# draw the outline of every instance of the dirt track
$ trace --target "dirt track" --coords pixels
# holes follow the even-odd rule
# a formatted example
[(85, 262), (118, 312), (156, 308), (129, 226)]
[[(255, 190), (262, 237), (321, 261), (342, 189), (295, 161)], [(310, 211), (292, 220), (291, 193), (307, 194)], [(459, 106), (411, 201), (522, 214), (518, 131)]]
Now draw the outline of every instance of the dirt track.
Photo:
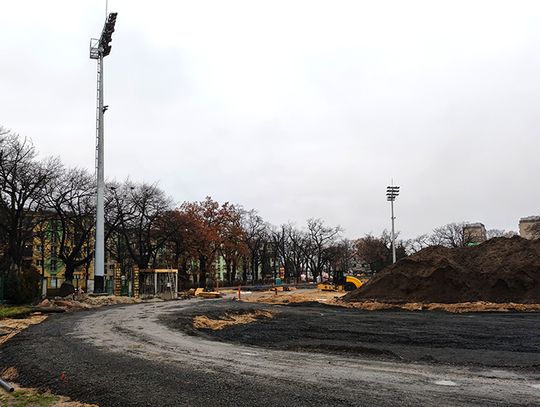
[[(538, 343), (540, 314), (455, 315), (439, 313), (382, 312), (370, 313), (325, 307), (279, 307), (255, 304), (235, 304), (234, 307), (278, 310), (277, 317), (261, 322), (203, 333), (216, 339), (219, 333), (237, 334), (266, 348), (220, 342), (182, 333), (186, 329), (199, 336), (191, 327), (191, 316), (204, 312), (218, 315), (233, 304), (229, 300), (175, 302), (112, 307), (100, 310), (52, 317), (42, 324), (31, 327), (0, 348), (0, 368), (17, 365), (22, 385), (47, 387), (57, 393), (102, 406), (211, 406), (215, 405), (256, 406), (296, 405), (323, 406), (471, 406), (535, 406), (540, 399), (539, 348)], [(288, 341), (300, 343), (307, 335), (310, 350), (325, 349), (324, 338), (330, 338), (330, 350), (340, 352), (344, 349), (335, 349), (335, 342), (365, 332), (355, 343), (376, 342), (392, 353), (366, 352), (360, 346), (355, 355), (293, 352), (267, 348), (285, 336), (284, 326), (289, 326)], [(445, 362), (451, 359), (469, 366), (420, 362), (404, 363), (408, 360), (418, 360), (423, 343), (434, 359)], [(263, 322), (270, 333), (264, 341), (260, 333)], [(65, 372), (66, 381), (59, 381), (60, 372)], [(437, 334), (425, 335), (430, 330), (441, 330)], [(493, 357), (473, 356), (491, 352)], [(355, 335), (350, 334), (352, 326), (357, 326)], [(225, 342), (235, 338), (218, 337)]]

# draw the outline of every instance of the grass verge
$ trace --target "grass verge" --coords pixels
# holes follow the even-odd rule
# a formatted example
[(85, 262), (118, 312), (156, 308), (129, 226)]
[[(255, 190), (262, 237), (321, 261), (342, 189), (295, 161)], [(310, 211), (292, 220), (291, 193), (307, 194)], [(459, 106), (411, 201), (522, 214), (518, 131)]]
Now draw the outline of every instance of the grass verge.
[(0, 319), (13, 318), (17, 319), (18, 318), (24, 318), (31, 314), (31, 306), (4, 306), (0, 305)]
[(57, 404), (61, 399), (60, 397), (47, 393), (38, 393), (32, 390), (20, 389), (13, 393), (6, 393), (2, 391), (0, 394), (0, 405), (11, 407), (48, 407)]

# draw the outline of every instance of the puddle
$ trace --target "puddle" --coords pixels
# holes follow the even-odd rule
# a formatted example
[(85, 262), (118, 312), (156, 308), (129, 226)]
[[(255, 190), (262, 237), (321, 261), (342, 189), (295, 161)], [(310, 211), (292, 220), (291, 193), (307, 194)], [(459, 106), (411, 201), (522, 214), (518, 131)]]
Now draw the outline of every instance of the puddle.
[(439, 381), (435, 381), (434, 384), (442, 386), (457, 386), (457, 383), (454, 382), (449, 380), (437, 380)]
[(531, 384), (530, 386), (536, 389), (539, 389), (540, 391), (540, 384)]

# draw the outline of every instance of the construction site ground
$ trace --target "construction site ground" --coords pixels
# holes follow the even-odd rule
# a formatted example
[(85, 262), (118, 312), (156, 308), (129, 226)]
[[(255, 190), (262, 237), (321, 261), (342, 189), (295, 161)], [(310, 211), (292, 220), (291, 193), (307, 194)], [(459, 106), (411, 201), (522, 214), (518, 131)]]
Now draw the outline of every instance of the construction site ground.
[[(514, 303), (495, 303), (483, 301), (456, 303), (413, 302), (397, 301), (378, 301), (372, 300), (350, 301), (344, 301), (343, 299), (347, 293), (343, 291), (322, 291), (318, 289), (294, 289), (290, 291), (252, 291), (241, 292), (241, 301), (245, 302), (279, 304), (284, 304), (314, 302), (329, 305), (373, 311), (381, 310), (400, 309), (411, 311), (422, 311), (426, 310), (441, 311), (456, 313), (479, 312), (540, 312), (540, 304), (528, 303), (530, 304)], [(238, 297), (237, 293), (230, 292), (226, 292), (229, 298)]]
[(278, 405), (317, 406), (535, 406), (540, 399), (540, 313), (455, 313), (393, 310), (371, 312), (312, 303), (282, 305), (240, 302), (227, 298), (214, 300), (191, 300), (114, 306), (81, 312), (50, 315), (48, 319), (21, 332), (0, 347), (0, 369), (17, 368), (19, 384), (50, 391), (83, 402), (106, 406), (213, 406), (274, 406)]

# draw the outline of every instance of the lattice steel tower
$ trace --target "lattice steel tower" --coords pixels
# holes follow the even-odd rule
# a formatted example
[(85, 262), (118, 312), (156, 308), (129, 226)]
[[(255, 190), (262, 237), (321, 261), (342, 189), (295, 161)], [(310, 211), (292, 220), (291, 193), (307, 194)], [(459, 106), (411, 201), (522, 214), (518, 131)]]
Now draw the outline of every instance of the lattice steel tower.
[(90, 40), (90, 58), (97, 60), (97, 90), (96, 135), (96, 160), (95, 164), (96, 168), (97, 188), (96, 204), (95, 249), (94, 276), (94, 292), (104, 292), (104, 269), (105, 255), (104, 232), (104, 192), (105, 188), (104, 173), (104, 114), (108, 107), (104, 105), (103, 92), (103, 61), (106, 56), (110, 54), (111, 48), (112, 34), (115, 28), (117, 13), (109, 13), (106, 19), (100, 38)]

